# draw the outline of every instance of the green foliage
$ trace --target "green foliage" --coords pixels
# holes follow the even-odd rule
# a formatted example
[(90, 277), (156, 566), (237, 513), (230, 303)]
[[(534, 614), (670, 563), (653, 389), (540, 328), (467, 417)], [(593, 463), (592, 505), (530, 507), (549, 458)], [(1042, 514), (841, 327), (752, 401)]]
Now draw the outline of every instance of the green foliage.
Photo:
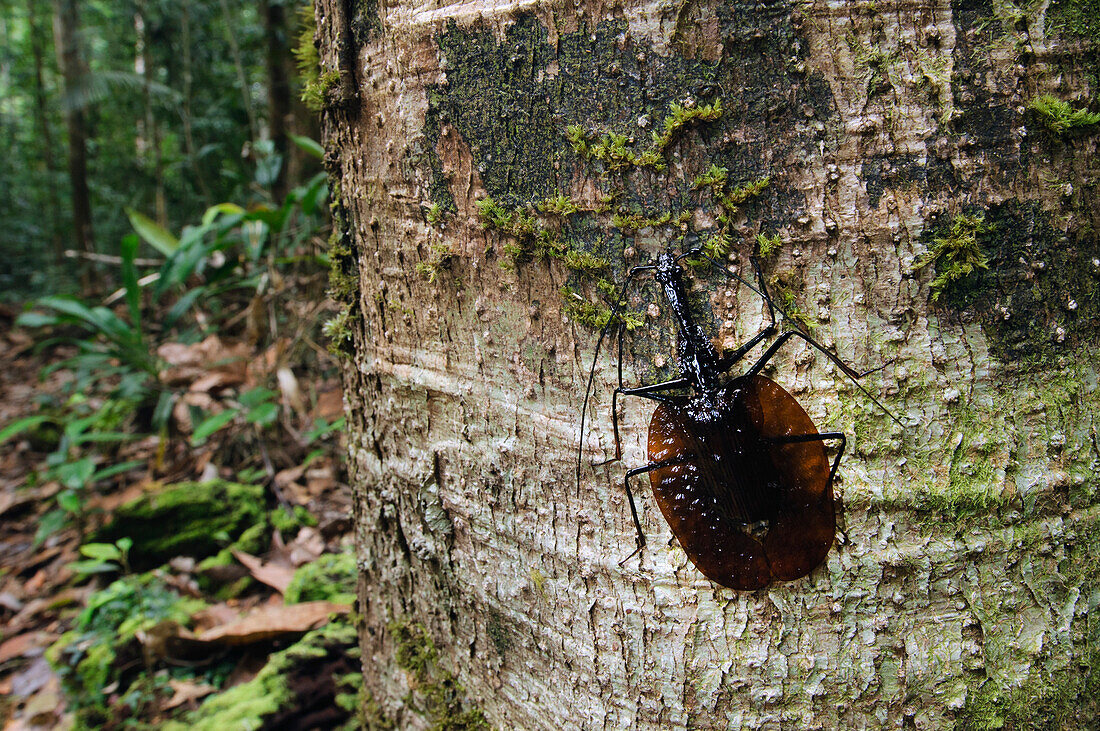
[(112, 543), (88, 543), (80, 546), (80, 553), (90, 559), (69, 564), (69, 569), (78, 574), (113, 573), (121, 571), (129, 571), (128, 554), (134, 542), (128, 537), (123, 537)]
[(652, 133), (650, 146), (637, 152), (633, 148), (636, 140), (622, 133), (606, 132), (597, 138), (578, 125), (571, 125), (566, 128), (565, 137), (576, 154), (583, 159), (600, 161), (613, 171), (627, 170), (638, 167), (663, 171), (667, 166), (662, 155), (668, 146), (684, 128), (693, 123), (717, 120), (722, 114), (721, 100), (700, 106), (672, 103), (660, 129)]
[(320, 112), (324, 105), (324, 93), (323, 88), (328, 82), (321, 82), (322, 72), (320, 57), (314, 39), (316, 32), (316, 22), (312, 2), (298, 7), (299, 31), (297, 42), (292, 51), (301, 83), (301, 99), (312, 112)]
[(335, 704), (340, 696), (352, 693), (357, 676), (354, 672), (337, 675), (334, 696), (330, 698), (313, 696), (298, 700), (292, 687), (292, 679), (318, 667), (342, 665), (349, 668), (358, 666), (355, 628), (344, 620), (338, 619), (308, 633), (292, 646), (273, 655), (254, 679), (209, 698), (195, 711), (187, 714), (184, 722), (170, 721), (159, 726), (166, 731), (182, 731), (187, 728), (205, 731), (223, 731), (229, 729), (255, 729), (266, 728), (265, 722), (281, 711), (296, 707), (307, 708)]
[(774, 256), (778, 252), (782, 245), (782, 241), (779, 235), (773, 235), (771, 236), (761, 233), (756, 235), (757, 253), (763, 259), (768, 259)]
[(1092, 113), (1084, 109), (1076, 109), (1066, 102), (1057, 98), (1050, 94), (1044, 94), (1034, 99), (1028, 104), (1028, 108), (1034, 112), (1045, 128), (1058, 135), (1064, 136), (1075, 130), (1085, 127), (1089, 127), (1100, 123), (1100, 113)]
[(290, 604), (312, 601), (328, 601), (339, 604), (350, 604), (354, 602), (356, 585), (358, 575), (354, 553), (350, 550), (337, 554), (324, 554), (314, 561), (304, 565), (296, 571), (284, 595), (285, 603)]
[[(133, 540), (131, 560), (140, 571), (157, 566), (176, 556), (185, 555), (200, 559), (217, 554), (232, 545), (251, 552), (262, 546), (263, 537), (270, 533), (263, 487), (215, 480), (207, 482), (189, 482), (166, 485), (150, 492), (116, 509), (112, 522), (93, 534), (93, 542), (110, 543), (125, 537)], [(163, 530), (166, 525), (172, 526), (171, 532)]]
[(141, 658), (140, 646), (135, 637), (137, 632), (149, 629), (161, 622), (188, 623), (191, 615), (203, 608), (204, 604), (198, 600), (180, 597), (167, 586), (162, 579), (152, 574), (122, 578), (90, 596), (86, 607), (77, 617), (72, 630), (62, 635), (47, 652), (48, 658), (61, 679), (70, 703), (82, 727), (96, 727), (122, 710), (115, 707), (122, 693), (134, 678), (127, 670)]
[(713, 103), (700, 106), (685, 106), (674, 102), (670, 106), (670, 111), (664, 120), (661, 131), (653, 131), (654, 148), (663, 152), (680, 131), (690, 124), (707, 121), (713, 121), (719, 118), (723, 112), (721, 100), (717, 100)]
[[(0, 80), (0, 97), (7, 101), (0, 110), (0, 151), (6, 163), (0, 170), (0, 215), (6, 224), (0, 231), (0, 253), (7, 265), (0, 268), (0, 298), (21, 300), (46, 292), (75, 292), (75, 273), (86, 261), (60, 258), (57, 253), (73, 242), (63, 112), (80, 109), (89, 129), (88, 179), (97, 251), (107, 254), (132, 226), (126, 210), (159, 211), (156, 219), (165, 230), (177, 231), (184, 222), (196, 219), (213, 201), (236, 200), (249, 205), (268, 199), (253, 177), (265, 109), (266, 42), (263, 15), (248, 3), (145, 3), (141, 10), (145, 39), (139, 39), (131, 8), (117, 3), (79, 2), (82, 48), (87, 70), (75, 87), (65, 92), (57, 64), (48, 3), (36, 2), (5, 6), (5, 36), (0, 48), (0, 66), (8, 70)], [(112, 285), (116, 272), (94, 263), (95, 281)], [(295, 3), (287, 5), (290, 22), (283, 32), (297, 36)], [(147, 74), (135, 73), (135, 54), (139, 48)]]
[(945, 292), (949, 292), (966, 280), (978, 269), (988, 269), (988, 263), (979, 240), (980, 235), (988, 233), (991, 229), (985, 222), (984, 216), (960, 214), (953, 219), (950, 229), (933, 239), (933, 247), (915, 261), (912, 268), (915, 273), (931, 264), (935, 265), (936, 276), (931, 285), (932, 299), (937, 302)]

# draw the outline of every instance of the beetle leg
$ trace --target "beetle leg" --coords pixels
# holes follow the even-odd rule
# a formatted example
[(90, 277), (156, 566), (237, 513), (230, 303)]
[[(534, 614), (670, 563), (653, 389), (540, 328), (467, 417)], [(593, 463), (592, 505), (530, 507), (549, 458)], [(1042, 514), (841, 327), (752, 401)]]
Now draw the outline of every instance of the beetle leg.
[(756, 363), (744, 375), (749, 376), (758, 374), (779, 349), (793, 337), (799, 337), (830, 359), (867, 397), (896, 423), (900, 426), (905, 426), (902, 422), (859, 382), (862, 377), (879, 369), (874, 369), (861, 373), (857, 371), (845, 363), (835, 354), (828, 350), (809, 335), (799, 330), (790, 330), (781, 334), (767, 349)]
[(659, 392), (692, 386), (692, 380), (685, 378), (678, 378), (665, 382), (633, 388), (623, 388), (620, 380), (620, 386), (613, 391), (612, 410), (613, 431), (615, 442), (615, 456), (602, 461), (592, 463), (593, 467), (603, 466), (621, 459), (621, 445), (617, 417), (617, 400), (619, 395), (637, 396), (661, 402), (668, 401), (663, 396), (654, 395)]
[(624, 477), (624, 485), (637, 535), (637, 548), (620, 563), (621, 565), (641, 551), (645, 545), (645, 539), (637, 512), (634, 498), (629, 483), (629, 478), (655, 470), (687, 463), (695, 459), (695, 455), (688, 455), (673, 458), (650, 464), (627, 471)]

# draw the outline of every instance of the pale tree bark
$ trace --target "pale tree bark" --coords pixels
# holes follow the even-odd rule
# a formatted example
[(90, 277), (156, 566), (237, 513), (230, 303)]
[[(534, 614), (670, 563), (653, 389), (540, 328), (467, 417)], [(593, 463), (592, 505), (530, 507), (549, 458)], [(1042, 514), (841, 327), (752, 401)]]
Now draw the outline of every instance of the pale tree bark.
[[(325, 140), (338, 194), (334, 290), (348, 305), (339, 330), (353, 344), (346, 389), (357, 512), (365, 715), (374, 726), (528, 728), (1079, 728), (1094, 723), (1097, 655), (1097, 341), (1098, 289), (1095, 24), (1086, 4), (933, 2), (603, 3), (383, 3), (319, 0), (317, 16), (324, 71), (340, 77), (326, 87)], [(764, 271), (785, 310), (803, 313), (816, 337), (859, 370), (887, 364), (864, 382), (907, 426), (896, 426), (823, 357), (802, 346), (782, 350), (770, 374), (800, 400), (820, 428), (846, 432), (850, 441), (837, 480), (844, 531), (823, 565), (804, 578), (750, 593), (710, 583), (692, 566), (656, 508), (645, 478), (635, 484), (648, 547), (620, 566), (635, 544), (622, 474), (643, 462), (651, 403), (626, 398), (621, 407), (623, 462), (590, 468), (613, 453), (610, 412), (616, 357), (606, 346), (598, 360), (588, 428), (580, 435), (580, 411), (598, 334), (566, 315), (600, 296), (592, 279), (567, 268), (562, 250), (540, 257), (538, 239), (605, 257), (614, 283), (690, 229), (705, 237), (723, 227), (732, 236), (731, 267), (747, 277), (757, 233), (782, 242)], [(627, 341), (626, 379), (635, 384), (669, 374), (675, 341), (654, 288), (629, 288), (626, 308), (646, 321)], [(722, 345), (743, 342), (764, 323), (761, 299), (738, 281), (702, 277), (695, 299)], [(722, 113), (686, 124), (660, 152), (666, 171), (623, 159), (644, 150), (676, 101), (697, 110), (719, 99)], [(713, 163), (727, 172), (728, 188), (768, 178), (770, 184), (730, 206), (728, 222), (704, 185), (691, 185)], [(633, 206), (689, 215), (635, 227), (602, 209)], [(580, 486), (575, 479), (578, 441), (584, 444)]]

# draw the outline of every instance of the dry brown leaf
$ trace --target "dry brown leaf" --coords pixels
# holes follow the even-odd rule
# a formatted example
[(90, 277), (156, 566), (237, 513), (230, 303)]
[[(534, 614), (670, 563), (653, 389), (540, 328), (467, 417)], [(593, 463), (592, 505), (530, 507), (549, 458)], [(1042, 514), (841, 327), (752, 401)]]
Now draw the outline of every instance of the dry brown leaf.
[(275, 562), (266, 563), (256, 557), (233, 548), (232, 552), (239, 562), (246, 567), (255, 579), (277, 590), (280, 594), (284, 594), (294, 574), (294, 568), (288, 565)]
[(317, 395), (317, 399), (312, 412), (312, 419), (320, 418), (330, 422), (334, 421), (344, 415), (343, 396), (342, 390), (337, 383), (323, 385), (324, 390)]
[(299, 479), (305, 472), (305, 465), (299, 465), (294, 467), (281, 470), (276, 473), (274, 477), (274, 484), (276, 488), (281, 488)]
[(235, 621), (239, 618), (239, 611), (224, 602), (209, 606), (192, 616), (192, 624), (196, 633), (201, 635), (203, 631)]
[(15, 658), (38, 654), (51, 644), (56, 637), (44, 631), (32, 631), (10, 637), (0, 644), (0, 665)]
[(344, 614), (350, 611), (350, 606), (323, 601), (319, 601), (285, 606), (273, 606), (256, 609), (237, 621), (206, 631), (199, 636), (200, 641), (219, 642), (228, 646), (244, 645), (272, 639), (289, 634), (299, 634), (324, 624), (332, 614)]
[(331, 465), (323, 463), (308, 470), (306, 474), (308, 489), (312, 495), (317, 496), (336, 486), (335, 474)]
[(47, 682), (34, 696), (29, 699), (23, 709), (23, 720), (28, 724), (26, 728), (43, 728), (58, 729), (59, 716), (64, 709), (64, 699), (61, 693), (60, 683), (56, 675), (51, 675)]
[(45, 686), (54, 675), (49, 663), (44, 656), (34, 660), (24, 671), (15, 674), (12, 679), (12, 695), (18, 697), (27, 697)]
[(307, 526), (302, 528), (289, 546), (290, 560), (294, 566), (300, 566), (315, 560), (325, 551), (325, 542), (318, 530)]
[(169, 684), (175, 694), (162, 706), (162, 710), (169, 710), (202, 698), (216, 691), (213, 686), (202, 683), (184, 680), (170, 679)]

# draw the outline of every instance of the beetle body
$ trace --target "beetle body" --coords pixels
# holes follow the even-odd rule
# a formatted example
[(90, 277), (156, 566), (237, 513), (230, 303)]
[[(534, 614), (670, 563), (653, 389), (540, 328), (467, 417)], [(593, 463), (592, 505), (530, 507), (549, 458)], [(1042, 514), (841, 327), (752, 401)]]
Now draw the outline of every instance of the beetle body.
[(698, 394), (661, 403), (653, 414), (647, 438), (650, 464), (667, 464), (648, 472), (656, 500), (674, 535), (695, 566), (712, 581), (737, 590), (759, 589), (776, 580), (793, 580), (805, 575), (824, 561), (835, 535), (835, 518), (830, 469), (822, 440), (782, 443), (783, 437), (817, 435), (817, 429), (799, 403), (775, 382), (759, 374), (737, 378), (713, 394)]
[[(857, 383), (860, 375), (806, 334), (794, 329), (780, 334), (743, 375), (727, 379), (729, 368), (776, 331), (774, 309), (758, 266), (758, 287), (741, 280), (763, 297), (771, 323), (730, 354), (720, 356), (690, 312), (680, 260), (700, 253), (694, 250), (678, 256), (665, 251), (650, 264), (633, 268), (631, 276), (652, 271), (676, 320), (679, 376), (663, 383), (624, 388), (622, 369), (623, 327), (618, 328), (619, 355), (618, 384), (611, 403), (616, 450), (611, 462), (622, 458), (616, 403), (619, 395), (639, 396), (658, 402), (648, 432), (648, 464), (625, 472), (624, 483), (641, 550), (645, 541), (630, 485), (630, 477), (648, 473), (657, 503), (676, 538), (694, 565), (712, 581), (733, 589), (748, 590), (803, 577), (823, 562), (835, 537), (836, 521), (832, 485), (846, 441), (842, 432), (820, 432), (795, 398), (760, 372), (778, 349), (795, 336), (823, 353), (881, 408), (877, 400)], [(837, 441), (838, 450), (830, 466), (824, 442)]]

